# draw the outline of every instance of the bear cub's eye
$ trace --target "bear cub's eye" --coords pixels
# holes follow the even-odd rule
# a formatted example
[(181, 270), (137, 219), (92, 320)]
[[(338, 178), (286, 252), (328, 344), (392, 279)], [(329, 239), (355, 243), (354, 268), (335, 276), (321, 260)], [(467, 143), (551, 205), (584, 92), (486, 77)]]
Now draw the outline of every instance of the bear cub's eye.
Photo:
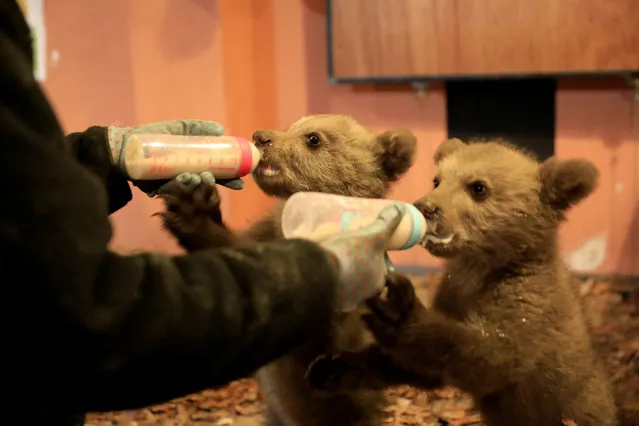
[(435, 177), (433, 180), (433, 188), (437, 188), (440, 184), (440, 179), (439, 177)]
[(480, 199), (486, 196), (487, 192), (487, 187), (485, 183), (481, 181), (474, 181), (468, 185), (468, 188), (472, 196), (477, 199)]
[(312, 147), (316, 147), (320, 145), (321, 141), (321, 140), (318, 135), (314, 134), (310, 134), (306, 136), (307, 142), (308, 145)]

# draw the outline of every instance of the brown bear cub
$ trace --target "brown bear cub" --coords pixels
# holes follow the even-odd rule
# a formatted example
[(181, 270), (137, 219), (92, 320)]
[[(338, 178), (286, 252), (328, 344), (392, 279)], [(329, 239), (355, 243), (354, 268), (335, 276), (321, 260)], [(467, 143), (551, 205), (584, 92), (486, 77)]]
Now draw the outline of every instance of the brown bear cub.
[(427, 220), (429, 229), (423, 245), (431, 254), (445, 259), (443, 276), (431, 307), (427, 308), (417, 300), (411, 282), (405, 277), (394, 273), (390, 278), (385, 299), (379, 297), (370, 302), (373, 313), (364, 318), (380, 345), (378, 349), (398, 367), (423, 379), (424, 387), (455, 386), (469, 393), (474, 399), (487, 426), (561, 426), (563, 420), (572, 420), (579, 426), (612, 426), (617, 424), (611, 387), (601, 364), (593, 350), (575, 279), (562, 262), (558, 245), (558, 228), (565, 211), (589, 195), (596, 188), (598, 172), (589, 161), (577, 159), (561, 160), (553, 158), (541, 163), (514, 147), (501, 142), (480, 142), (465, 144), (456, 138), (443, 142), (435, 154), (436, 174), (432, 191), (415, 203)]
[[(316, 115), (302, 118), (285, 131), (256, 131), (252, 138), (262, 154), (262, 160), (252, 175), (260, 188), (267, 194), (283, 200), (300, 191), (312, 191), (371, 198), (383, 198), (392, 183), (408, 170), (414, 162), (416, 143), (414, 135), (406, 130), (393, 130), (378, 134), (369, 131), (350, 117), (339, 115)], [(332, 352), (333, 348), (360, 351), (375, 341), (361, 319), (361, 312), (337, 315), (334, 328), (319, 336), (313, 336), (312, 341), (260, 370), (258, 377), (268, 408), (267, 421), (270, 425), (311, 426), (373, 426), (381, 424), (380, 406), (383, 402), (383, 394), (378, 390), (362, 389), (351, 392), (319, 392), (310, 387), (306, 377), (307, 368), (319, 355)], [(266, 241), (282, 237), (280, 222), (281, 206), (277, 207), (241, 235), (235, 234), (224, 225), (219, 208), (219, 195), (214, 187), (202, 185), (192, 192), (178, 185), (164, 197), (168, 209), (163, 215), (166, 228), (175, 235), (182, 246), (188, 250), (226, 246), (249, 240)]]

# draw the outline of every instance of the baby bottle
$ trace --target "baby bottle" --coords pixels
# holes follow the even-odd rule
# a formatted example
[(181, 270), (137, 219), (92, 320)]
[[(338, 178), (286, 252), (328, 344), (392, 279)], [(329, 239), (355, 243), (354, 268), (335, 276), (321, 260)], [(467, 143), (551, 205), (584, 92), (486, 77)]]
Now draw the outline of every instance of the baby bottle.
[[(282, 230), (285, 238), (301, 237), (317, 241), (321, 241), (337, 233), (363, 227), (374, 222), (383, 208), (398, 201), (382, 199), (372, 199), (340, 196), (332, 194), (309, 192), (299, 192), (292, 195), (285, 203), (282, 214)], [(426, 232), (426, 222), (422, 214), (411, 204), (406, 204), (406, 211), (400, 223), (388, 241), (386, 250), (403, 250), (414, 246), (422, 240)]]
[(133, 134), (128, 139), (123, 154), (123, 162), (128, 176), (135, 180), (147, 180), (170, 179), (184, 172), (199, 173), (210, 171), (216, 178), (225, 179), (239, 178), (252, 172), (260, 161), (261, 156), (259, 151), (254, 144), (243, 138), (230, 136), (192, 136), (161, 134)]

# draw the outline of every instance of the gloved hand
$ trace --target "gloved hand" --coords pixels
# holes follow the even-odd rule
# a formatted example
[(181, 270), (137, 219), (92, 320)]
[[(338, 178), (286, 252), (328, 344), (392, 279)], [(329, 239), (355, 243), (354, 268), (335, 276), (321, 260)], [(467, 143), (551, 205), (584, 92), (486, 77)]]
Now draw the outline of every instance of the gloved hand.
[[(199, 136), (221, 136), (224, 130), (222, 125), (212, 121), (198, 120), (176, 120), (172, 121), (157, 122), (135, 127), (117, 127), (114, 125), (108, 127), (108, 138), (114, 164), (126, 175), (126, 170), (123, 163), (122, 153), (130, 136), (137, 133), (146, 133)], [(169, 180), (145, 181), (139, 181), (131, 180), (133, 184), (151, 197), (157, 195), (159, 188), (171, 181)], [(237, 179), (217, 180), (216, 183), (235, 190), (240, 190), (244, 188), (244, 182), (238, 178)]]
[(386, 254), (388, 240), (398, 226), (406, 210), (406, 206), (402, 203), (396, 203), (384, 208), (373, 223), (365, 227), (336, 234), (320, 242), (321, 246), (336, 256), (341, 267), (341, 292), (338, 302), (338, 308), (343, 311), (348, 311), (353, 309), (360, 303), (378, 294), (383, 290), (385, 283), (385, 277), (388, 271), (393, 269)]

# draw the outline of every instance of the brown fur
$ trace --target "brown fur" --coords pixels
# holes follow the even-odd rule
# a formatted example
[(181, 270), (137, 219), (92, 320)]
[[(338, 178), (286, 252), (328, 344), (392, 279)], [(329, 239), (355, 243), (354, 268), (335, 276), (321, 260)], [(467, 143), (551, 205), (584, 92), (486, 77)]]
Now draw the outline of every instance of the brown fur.
[[(378, 134), (372, 133), (350, 117), (337, 115), (317, 115), (302, 118), (285, 131), (268, 130), (255, 132), (253, 139), (262, 153), (262, 160), (253, 175), (260, 188), (268, 194), (283, 200), (296, 192), (303, 191), (325, 192), (360, 197), (383, 198), (390, 185), (412, 166), (416, 147), (416, 139), (409, 131), (393, 130)], [(268, 407), (267, 421), (269, 425), (314, 426), (373, 426), (381, 424), (381, 414), (378, 410), (384, 398), (379, 390), (364, 389), (346, 393), (319, 392), (312, 389), (305, 376), (309, 365), (321, 354), (336, 350), (362, 351), (374, 341), (361, 320), (361, 309), (356, 313), (340, 315), (335, 320), (335, 327), (313, 337), (312, 341), (286, 356), (260, 370), (258, 376)], [(167, 196), (167, 212), (163, 214), (166, 226), (187, 250), (225, 246), (248, 240), (267, 241), (282, 237), (280, 225), (281, 204), (251, 227), (243, 236), (237, 236), (224, 226), (219, 209), (219, 196), (215, 188), (203, 186), (192, 194), (178, 187)]]
[(377, 350), (390, 359), (397, 368), (421, 377), (428, 387), (452, 385), (472, 394), (487, 426), (561, 426), (563, 419), (572, 419), (580, 426), (612, 426), (617, 424), (611, 388), (601, 363), (593, 350), (575, 279), (561, 261), (557, 239), (558, 227), (567, 209), (589, 195), (596, 187), (598, 172), (590, 162), (578, 159), (564, 160), (553, 158), (539, 164), (534, 158), (503, 142), (490, 142), (465, 144), (458, 140), (448, 140), (434, 153), (437, 170), (433, 190), (415, 203), (429, 221), (429, 233), (441, 237), (454, 236), (448, 244), (426, 241), (425, 246), (432, 254), (446, 259), (443, 277), (431, 308), (427, 308), (416, 299), (410, 280), (397, 274), (390, 277), (387, 300), (377, 299), (371, 303), (374, 313), (365, 319), (381, 345)]

